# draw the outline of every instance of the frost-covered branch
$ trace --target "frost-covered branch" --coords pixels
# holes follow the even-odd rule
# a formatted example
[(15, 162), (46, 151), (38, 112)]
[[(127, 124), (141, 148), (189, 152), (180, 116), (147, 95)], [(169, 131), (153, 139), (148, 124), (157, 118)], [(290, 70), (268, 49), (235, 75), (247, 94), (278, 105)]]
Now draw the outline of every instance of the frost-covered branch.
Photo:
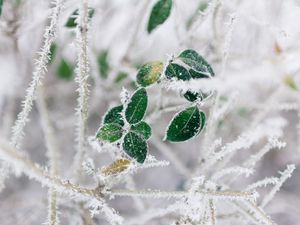
[(22, 109), (18, 116), (14, 126), (13, 125), (12, 131), (11, 144), (19, 149), (20, 146), (20, 142), (24, 135), (24, 130), (25, 126), (29, 119), (28, 118), (30, 112), (32, 108), (33, 103), (36, 97), (37, 87), (42, 84), (43, 77), (47, 71), (47, 65), (49, 61), (49, 57), (50, 47), (52, 43), (56, 37), (56, 32), (58, 20), (60, 14), (65, 0), (55, 0), (54, 3), (53, 12), (50, 18), (50, 25), (46, 29), (44, 35), (44, 42), (40, 52), (39, 51), (39, 56), (35, 63), (35, 66), (31, 83), (27, 89), (25, 99), (22, 103)]
[(286, 170), (282, 171), (284, 172), (279, 172), (281, 176), (278, 181), (272, 189), (264, 198), (262, 201), (261, 206), (263, 208), (273, 199), (274, 195), (278, 192), (285, 181), (292, 176), (292, 174), (296, 167), (292, 164), (287, 166)]
[(77, 118), (76, 131), (77, 151), (74, 159), (74, 163), (73, 168), (76, 173), (79, 173), (84, 156), (85, 152), (86, 144), (86, 124), (88, 116), (88, 98), (89, 94), (88, 83), (89, 74), (88, 49), (88, 31), (89, 27), (88, 20), (88, 0), (81, 0), (78, 17), (76, 18), (77, 24), (76, 29), (77, 55), (76, 81), (79, 86), (77, 90), (79, 95), (77, 100), (78, 106), (76, 110)]
[(88, 197), (95, 196), (95, 192), (91, 189), (85, 188), (80, 187), (69, 182), (69, 180), (63, 180), (57, 177), (52, 177), (47, 170), (43, 169), (39, 164), (34, 163), (20, 153), (6, 142), (0, 139), (0, 158), (8, 163), (13, 166), (13, 168), (21, 171), (26, 174), (29, 178), (33, 179), (41, 183), (41, 184), (50, 188), (55, 188), (56, 191), (63, 194), (64, 193), (76, 197), (84, 198)]
[[(39, 87), (39, 95), (38, 99), (37, 104), (41, 119), (41, 121), (47, 148), (47, 154), (49, 159), (50, 169), (50, 175), (53, 177), (57, 176), (59, 171), (59, 152), (56, 138), (54, 134), (55, 133), (52, 125), (50, 121), (49, 114), (48, 112), (46, 103), (45, 98), (44, 88), (43, 87)], [(55, 190), (56, 189), (50, 188), (48, 192), (48, 215), (47, 224), (51, 225), (55, 225), (59, 224), (57, 201), (57, 194)]]
[[(105, 193), (115, 196), (139, 197), (144, 198), (168, 198), (166, 199), (176, 198), (189, 197), (190, 193), (189, 192), (179, 191), (172, 191), (168, 192), (155, 190), (135, 191), (129, 190), (119, 190), (115, 189), (113, 190), (109, 190)], [(254, 200), (256, 197), (256, 193), (250, 192), (227, 191), (220, 191), (216, 192), (208, 191), (198, 191), (193, 195), (219, 200), (223, 199), (226, 200)]]

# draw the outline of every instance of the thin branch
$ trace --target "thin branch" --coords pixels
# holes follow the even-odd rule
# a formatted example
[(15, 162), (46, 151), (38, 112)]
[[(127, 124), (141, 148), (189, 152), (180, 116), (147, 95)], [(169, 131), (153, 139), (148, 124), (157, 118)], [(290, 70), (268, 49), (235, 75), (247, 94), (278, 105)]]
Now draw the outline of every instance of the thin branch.
[(77, 150), (74, 161), (74, 171), (79, 174), (85, 153), (86, 145), (86, 126), (88, 115), (88, 103), (89, 89), (88, 91), (89, 65), (87, 52), (88, 44), (88, 8), (88, 0), (82, 0), (80, 5), (79, 14), (76, 20), (77, 21), (76, 32), (76, 36), (78, 48), (78, 53), (76, 73), (76, 79), (75, 79), (79, 86), (77, 90), (79, 94), (78, 99), (78, 106), (76, 110), (77, 118), (76, 136), (77, 146)]
[(44, 43), (42, 47), (35, 65), (32, 81), (26, 91), (25, 99), (22, 104), (22, 111), (18, 114), (18, 118), (15, 122), (15, 124), (12, 129), (11, 143), (14, 147), (19, 148), (20, 146), (20, 142), (24, 135), (24, 129), (29, 119), (28, 118), (30, 112), (32, 108), (33, 103), (36, 97), (36, 92), (38, 86), (42, 85), (42, 80), (47, 70), (47, 65), (49, 61), (49, 57), (50, 47), (52, 43), (56, 37), (56, 32), (58, 20), (59, 16), (65, 0), (56, 0), (54, 4), (53, 10), (49, 27), (46, 28), (44, 35)]
[[(45, 100), (45, 96), (43, 87), (39, 87), (39, 97), (37, 103), (38, 109), (40, 114), (42, 126), (45, 138), (47, 148), (48, 152), (47, 152), (50, 164), (50, 175), (53, 177), (58, 175), (59, 167), (58, 163), (59, 161), (59, 152), (56, 139), (54, 134), (54, 130), (50, 121), (46, 103)], [(48, 192), (49, 197), (48, 204), (48, 224), (51, 225), (57, 225), (59, 222), (57, 210), (57, 194), (55, 190), (56, 189), (50, 188)]]
[(212, 199), (209, 200), (210, 215), (211, 221), (211, 225), (216, 225), (216, 212), (215, 205)]
[[(170, 191), (170, 192), (155, 190), (136, 191), (130, 190), (124, 190), (120, 189), (120, 190), (115, 189), (113, 190), (108, 190), (104, 192), (104, 194), (108, 194), (114, 196), (140, 197), (143, 198), (169, 198), (167, 199), (176, 198), (188, 197), (191, 195), (190, 192), (180, 191)], [(220, 199), (241, 200), (254, 200), (256, 197), (256, 193), (252, 192), (227, 191), (198, 191), (192, 195), (206, 197), (214, 199)]]
[(58, 177), (53, 177), (44, 169), (39, 165), (33, 162), (24, 156), (14, 148), (6, 142), (0, 139), (0, 159), (4, 160), (14, 167), (14, 169), (20, 170), (29, 177), (39, 182), (43, 185), (51, 188), (55, 188), (56, 192), (63, 193), (70, 195), (74, 197), (79, 197), (84, 199), (94, 196), (98, 197), (99, 195), (94, 189), (90, 189), (78, 186), (69, 182), (69, 180), (63, 180)]
[(272, 189), (264, 198), (261, 204), (261, 207), (264, 208), (273, 198), (276, 193), (277, 192), (278, 192), (281, 187), (286, 180), (291, 177), (292, 174), (295, 169), (295, 165), (291, 164), (293, 165), (288, 165), (285, 171), (281, 172), (280, 171), (281, 177), (280, 176), (279, 180), (275, 186)]

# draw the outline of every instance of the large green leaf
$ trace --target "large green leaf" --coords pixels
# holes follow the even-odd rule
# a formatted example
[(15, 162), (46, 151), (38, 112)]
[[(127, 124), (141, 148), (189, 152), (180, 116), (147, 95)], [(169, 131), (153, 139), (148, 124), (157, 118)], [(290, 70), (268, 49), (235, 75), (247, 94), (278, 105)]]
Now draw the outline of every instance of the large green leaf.
[(73, 75), (73, 66), (70, 64), (64, 59), (62, 59), (57, 69), (57, 76), (62, 79), (64, 80), (68, 80), (72, 79)]
[(117, 106), (110, 109), (104, 116), (103, 122), (104, 124), (111, 123), (115, 123), (120, 125), (121, 126), (125, 125), (124, 124), (124, 122), (121, 114), (123, 109), (123, 106), (121, 105), (119, 106)]
[(155, 61), (144, 64), (139, 70), (139, 71), (137, 75), (137, 83), (144, 87), (151, 85), (158, 81), (160, 77), (163, 70), (163, 63), (159, 61)]
[(122, 137), (122, 127), (118, 124), (112, 123), (108, 123), (110, 124), (104, 124), (99, 130), (96, 135), (97, 139), (103, 141), (114, 142), (118, 140)]
[[(65, 25), (65, 27), (72, 28), (76, 27), (77, 23), (76, 21), (76, 17), (78, 16), (79, 11), (77, 8), (71, 15), (68, 19)], [(89, 12), (88, 13), (89, 19), (93, 17), (95, 10), (93, 8), (89, 8)]]
[(145, 161), (147, 155), (147, 151), (148, 147), (146, 142), (145, 139), (138, 135), (133, 132), (130, 132), (125, 135), (122, 146), (124, 151), (131, 157), (137, 160), (137, 162), (142, 163)]
[[(165, 72), (165, 75), (167, 79), (177, 78), (179, 80), (184, 80), (182, 81), (197, 79), (210, 78), (215, 75), (211, 67), (196, 51), (188, 49), (180, 53), (176, 60), (168, 65)], [(200, 90), (197, 92), (187, 91), (182, 94), (188, 101), (193, 102), (199, 100), (201, 101), (211, 95), (211, 92), (206, 93)], [(179, 65), (177, 60), (183, 61)], [(181, 65), (183, 63), (186, 65)]]
[(199, 133), (203, 128), (205, 124), (205, 120), (206, 120), (204, 112), (200, 112), (197, 106), (193, 106), (185, 109), (177, 114), (172, 120), (169, 126), (168, 127), (165, 139), (172, 142), (178, 142), (185, 141), (199, 134)]
[(125, 111), (125, 117), (129, 124), (135, 124), (141, 121), (143, 118), (145, 114), (147, 106), (148, 100), (147, 92), (146, 92), (145, 88), (140, 88), (133, 94), (129, 102)]
[(97, 60), (98, 64), (99, 73), (101, 77), (101, 78), (106, 79), (108, 74), (109, 69), (110, 69), (108, 61), (108, 52), (107, 50), (103, 50), (103, 52), (102, 50), (98, 56)]
[(149, 139), (152, 133), (151, 127), (144, 121), (142, 121), (137, 124), (131, 126), (131, 131), (132, 131), (144, 138), (145, 140)]
[(198, 73), (194, 73), (195, 78), (202, 78), (203, 75), (205, 77), (210, 76), (208, 77), (214, 76), (214, 72), (210, 65), (208, 64), (206, 60), (195, 51), (190, 49), (184, 50), (186, 51), (181, 52), (178, 58), (190, 67), (193, 71), (191, 71), (191, 73), (196, 72)]
[(148, 23), (147, 31), (150, 33), (159, 25), (165, 22), (169, 16), (171, 12), (172, 4), (172, 0), (158, 0), (154, 6), (153, 6)]

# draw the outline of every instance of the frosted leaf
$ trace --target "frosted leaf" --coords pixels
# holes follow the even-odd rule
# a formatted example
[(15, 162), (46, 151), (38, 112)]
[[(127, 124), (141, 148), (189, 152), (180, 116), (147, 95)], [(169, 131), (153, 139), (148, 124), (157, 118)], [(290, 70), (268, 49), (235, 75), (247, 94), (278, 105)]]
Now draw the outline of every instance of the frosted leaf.
[(134, 92), (133, 94), (130, 100), (130, 101), (125, 109), (125, 117), (128, 123), (133, 124), (135, 124), (141, 121), (143, 118), (145, 114), (147, 108), (148, 100), (147, 92), (146, 92), (145, 88), (141, 88)]
[(176, 142), (186, 141), (187, 140), (199, 134), (199, 133), (203, 128), (205, 124), (206, 119), (204, 113), (200, 111), (199, 110), (197, 106), (193, 106), (193, 107), (188, 108), (180, 112), (173, 118), (168, 127), (165, 139), (169, 141)]
[(132, 132), (130, 132), (126, 134), (123, 140), (122, 146), (124, 151), (131, 157), (137, 160), (137, 162), (142, 163), (145, 161), (147, 155), (147, 151), (148, 147), (146, 142), (143, 138), (136, 134)]

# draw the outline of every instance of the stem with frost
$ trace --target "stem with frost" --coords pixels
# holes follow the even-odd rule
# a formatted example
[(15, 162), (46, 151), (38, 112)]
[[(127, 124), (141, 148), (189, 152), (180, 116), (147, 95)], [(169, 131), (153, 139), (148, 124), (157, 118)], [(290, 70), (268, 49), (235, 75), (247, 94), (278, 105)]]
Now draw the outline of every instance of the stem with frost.
[(86, 126), (88, 115), (88, 101), (89, 91), (88, 89), (89, 65), (87, 53), (88, 43), (88, 0), (82, 0), (79, 10), (79, 14), (77, 18), (76, 35), (78, 50), (78, 55), (76, 73), (76, 77), (75, 81), (77, 82), (79, 86), (77, 90), (79, 94), (77, 102), (78, 102), (78, 106), (76, 110), (77, 118), (76, 136), (77, 146), (77, 150), (74, 161), (74, 171), (78, 174), (80, 170), (82, 162), (84, 157), (86, 145)]

